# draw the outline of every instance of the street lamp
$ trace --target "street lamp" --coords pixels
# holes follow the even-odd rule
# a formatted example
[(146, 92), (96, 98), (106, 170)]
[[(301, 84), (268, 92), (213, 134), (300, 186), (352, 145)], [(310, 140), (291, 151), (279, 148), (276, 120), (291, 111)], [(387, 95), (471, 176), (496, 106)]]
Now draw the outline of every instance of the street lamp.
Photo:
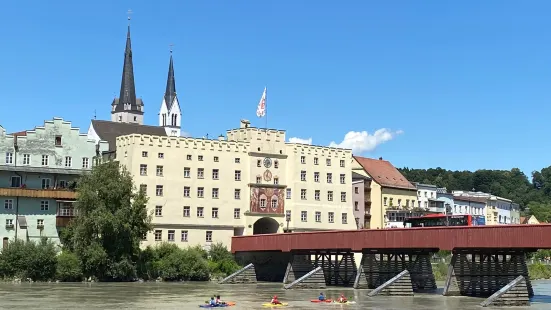
[(286, 232), (289, 233), (289, 223), (291, 219), (291, 212), (290, 210), (286, 210), (286, 214), (285, 218), (287, 225), (287, 227)]

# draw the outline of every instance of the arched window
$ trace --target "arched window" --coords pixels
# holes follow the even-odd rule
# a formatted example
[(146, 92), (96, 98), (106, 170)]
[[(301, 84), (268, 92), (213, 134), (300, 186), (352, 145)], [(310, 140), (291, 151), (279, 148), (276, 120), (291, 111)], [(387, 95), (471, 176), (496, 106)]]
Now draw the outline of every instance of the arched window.
[(172, 117), (172, 126), (177, 126), (177, 114), (173, 114)]
[(166, 115), (164, 112), (162, 115), (162, 126), (166, 126)]

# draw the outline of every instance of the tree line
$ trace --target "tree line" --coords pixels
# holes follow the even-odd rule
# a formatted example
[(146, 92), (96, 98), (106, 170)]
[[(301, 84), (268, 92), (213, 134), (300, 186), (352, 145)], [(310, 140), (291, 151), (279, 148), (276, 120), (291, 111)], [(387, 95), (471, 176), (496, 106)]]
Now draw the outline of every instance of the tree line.
[(182, 249), (172, 243), (163, 243), (144, 249), (140, 249), (140, 244), (146, 234), (152, 230), (151, 217), (147, 210), (147, 197), (144, 192), (136, 189), (131, 176), (125, 168), (119, 166), (117, 162), (108, 162), (94, 167), (90, 173), (82, 176), (77, 183), (77, 199), (75, 207), (78, 214), (60, 234), (61, 247), (44, 238), (40, 242), (13, 240), (0, 254), (0, 278), (40, 281), (80, 281), (84, 280), (107, 281), (161, 280), (170, 281), (195, 280), (202, 281), (231, 274), (240, 268), (227, 248), (221, 244), (213, 244), (208, 251), (199, 246)]
[(471, 191), (472, 190), (489, 193), (512, 200), (520, 205), (523, 216), (534, 214), (538, 220), (547, 222), (551, 221), (551, 166), (538, 171), (534, 171), (530, 178), (517, 168), (509, 170), (490, 170), (464, 171), (452, 171), (441, 168), (419, 169), (414, 169), (406, 167), (398, 169), (409, 181), (418, 182), (425, 184), (431, 184), (441, 187), (446, 187), (448, 191), (457, 190)]

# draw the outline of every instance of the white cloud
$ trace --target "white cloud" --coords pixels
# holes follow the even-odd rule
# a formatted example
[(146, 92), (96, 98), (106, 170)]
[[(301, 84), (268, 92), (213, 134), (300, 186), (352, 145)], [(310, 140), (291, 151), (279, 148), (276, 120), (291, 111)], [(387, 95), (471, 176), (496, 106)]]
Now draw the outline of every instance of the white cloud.
[(351, 149), (354, 154), (360, 154), (364, 152), (372, 151), (379, 145), (386, 142), (391, 140), (404, 132), (402, 130), (394, 131), (384, 128), (376, 130), (373, 134), (370, 134), (366, 131), (357, 132), (353, 131), (348, 132), (344, 137), (343, 141), (339, 143), (331, 142), (329, 146), (332, 147)]
[(292, 137), (290, 138), (289, 139), (289, 143), (307, 144), (310, 145), (312, 144), (312, 138), (304, 139), (296, 137)]

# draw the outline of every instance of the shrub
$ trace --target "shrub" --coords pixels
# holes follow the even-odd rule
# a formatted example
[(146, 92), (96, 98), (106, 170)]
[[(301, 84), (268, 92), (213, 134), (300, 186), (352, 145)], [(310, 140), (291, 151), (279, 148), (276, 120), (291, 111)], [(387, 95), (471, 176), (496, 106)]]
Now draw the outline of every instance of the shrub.
[(61, 281), (68, 282), (75, 282), (83, 280), (83, 275), (81, 265), (77, 255), (71, 252), (63, 251), (57, 258), (57, 262), (56, 279)]

